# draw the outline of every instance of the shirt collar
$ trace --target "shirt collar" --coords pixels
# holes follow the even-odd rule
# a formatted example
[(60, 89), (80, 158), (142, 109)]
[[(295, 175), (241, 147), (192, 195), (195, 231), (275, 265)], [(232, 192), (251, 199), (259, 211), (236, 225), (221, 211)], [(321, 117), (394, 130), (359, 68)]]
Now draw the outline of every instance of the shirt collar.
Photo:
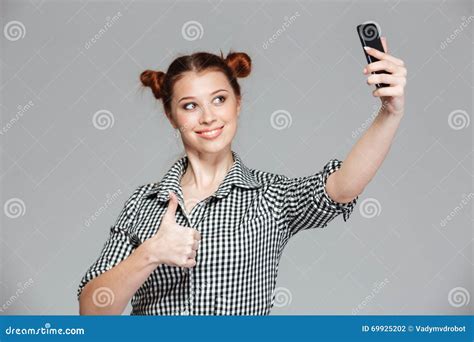
[[(217, 198), (222, 198), (228, 195), (233, 185), (247, 189), (258, 188), (262, 185), (251, 171), (246, 166), (238, 154), (232, 150), (232, 154), (234, 159), (234, 163), (217, 190), (213, 196)], [(163, 201), (167, 201), (169, 197), (168, 191), (173, 191), (179, 198), (183, 198), (183, 196), (180, 184), (180, 180), (186, 169), (188, 164), (188, 158), (186, 154), (185, 156), (179, 159), (167, 172), (159, 183), (155, 183), (145, 194), (145, 196), (151, 196), (156, 194), (157, 199)]]

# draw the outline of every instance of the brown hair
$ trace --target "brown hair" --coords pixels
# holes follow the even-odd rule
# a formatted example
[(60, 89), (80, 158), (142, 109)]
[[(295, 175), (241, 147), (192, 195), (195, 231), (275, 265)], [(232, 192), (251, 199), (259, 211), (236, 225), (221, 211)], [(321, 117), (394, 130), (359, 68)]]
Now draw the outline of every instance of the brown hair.
[(230, 52), (225, 59), (221, 50), (221, 56), (205, 52), (197, 52), (190, 55), (181, 56), (175, 59), (170, 65), (166, 73), (161, 71), (147, 70), (143, 71), (140, 75), (140, 80), (144, 87), (150, 87), (156, 99), (162, 99), (165, 112), (171, 114), (171, 101), (173, 94), (173, 86), (182, 76), (183, 72), (191, 71), (198, 72), (210, 70), (220, 71), (224, 73), (233, 89), (236, 96), (241, 97), (240, 87), (236, 79), (248, 76), (251, 70), (251, 59), (246, 53), (240, 52)]

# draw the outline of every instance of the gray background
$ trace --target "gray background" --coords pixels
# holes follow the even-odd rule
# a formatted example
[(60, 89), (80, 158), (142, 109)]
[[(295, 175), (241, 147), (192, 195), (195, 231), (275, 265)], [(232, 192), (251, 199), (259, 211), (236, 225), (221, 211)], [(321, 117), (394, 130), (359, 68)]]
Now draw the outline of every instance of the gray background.
[[(233, 145), (248, 166), (294, 177), (313, 174), (331, 158), (344, 159), (366, 126), (380, 106), (380, 99), (373, 97), (362, 70), (366, 62), (354, 26), (369, 20), (377, 21), (388, 41), (389, 53), (404, 60), (408, 69), (405, 116), (386, 160), (361, 197), (348, 223), (339, 216), (325, 229), (300, 232), (288, 243), (280, 264), (277, 301), (271, 314), (472, 314), (473, 291), (472, 168), (472, 27), (472, 3), (468, 1), (285, 1), (277, 2), (163, 1), (2, 1), (1, 6), (1, 195), (1, 314), (78, 314), (76, 292), (81, 276), (98, 256), (108, 232), (126, 200), (137, 185), (159, 180), (184, 150), (149, 90), (141, 91), (138, 76), (146, 68), (165, 70), (176, 56), (201, 50), (226, 53), (231, 49), (248, 53), (254, 62), (250, 77), (241, 81), (244, 101), (238, 134)], [(192, 20), (201, 23), (203, 33), (194, 40), (182, 32), (183, 25)], [(271, 114), (282, 109), (292, 125), (276, 130)], [(93, 115), (100, 110), (109, 110), (114, 120), (99, 129)], [(19, 36), (4, 29), (12, 21), (20, 21)], [(110, 20), (112, 24), (91, 46), (85, 46)], [(285, 21), (292, 22), (281, 33)], [(112, 22), (119, 11), (122, 16)], [(86, 223), (92, 215), (96, 221)]]

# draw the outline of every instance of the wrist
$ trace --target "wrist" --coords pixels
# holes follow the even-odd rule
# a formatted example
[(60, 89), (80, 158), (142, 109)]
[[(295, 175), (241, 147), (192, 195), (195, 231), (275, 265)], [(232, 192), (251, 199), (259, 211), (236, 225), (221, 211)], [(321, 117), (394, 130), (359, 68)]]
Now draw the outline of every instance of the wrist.
[(379, 111), (379, 115), (380, 114), (387, 117), (394, 118), (402, 118), (404, 114), (404, 108), (397, 110), (384, 105), (383, 104)]
[(162, 264), (162, 262), (158, 255), (156, 245), (152, 243), (152, 239), (146, 239), (136, 250), (136, 252), (139, 256), (141, 260), (145, 263), (146, 267), (151, 266), (155, 267), (155, 268)]
[(378, 115), (383, 122), (395, 122), (398, 124), (402, 120), (404, 113), (404, 111), (397, 111), (381, 110)]

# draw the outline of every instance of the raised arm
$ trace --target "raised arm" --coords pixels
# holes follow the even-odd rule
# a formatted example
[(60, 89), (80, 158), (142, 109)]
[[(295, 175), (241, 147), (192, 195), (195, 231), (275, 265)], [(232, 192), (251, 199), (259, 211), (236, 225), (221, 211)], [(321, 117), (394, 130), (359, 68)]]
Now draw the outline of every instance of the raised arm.
[[(371, 125), (353, 147), (339, 170), (331, 174), (327, 180), (326, 191), (331, 198), (337, 202), (346, 203), (351, 201), (360, 194), (375, 175), (386, 156), (389, 150), (404, 113), (404, 90), (407, 72), (403, 61), (386, 53), (370, 48), (366, 52), (380, 60), (369, 64), (364, 68), (364, 75), (379, 70), (386, 70), (392, 74), (371, 74), (367, 80), (367, 84), (386, 83), (391, 86), (379, 88), (373, 91), (373, 96), (380, 97), (382, 105), (377, 116)], [(385, 37), (381, 37), (385, 52), (388, 51)]]

